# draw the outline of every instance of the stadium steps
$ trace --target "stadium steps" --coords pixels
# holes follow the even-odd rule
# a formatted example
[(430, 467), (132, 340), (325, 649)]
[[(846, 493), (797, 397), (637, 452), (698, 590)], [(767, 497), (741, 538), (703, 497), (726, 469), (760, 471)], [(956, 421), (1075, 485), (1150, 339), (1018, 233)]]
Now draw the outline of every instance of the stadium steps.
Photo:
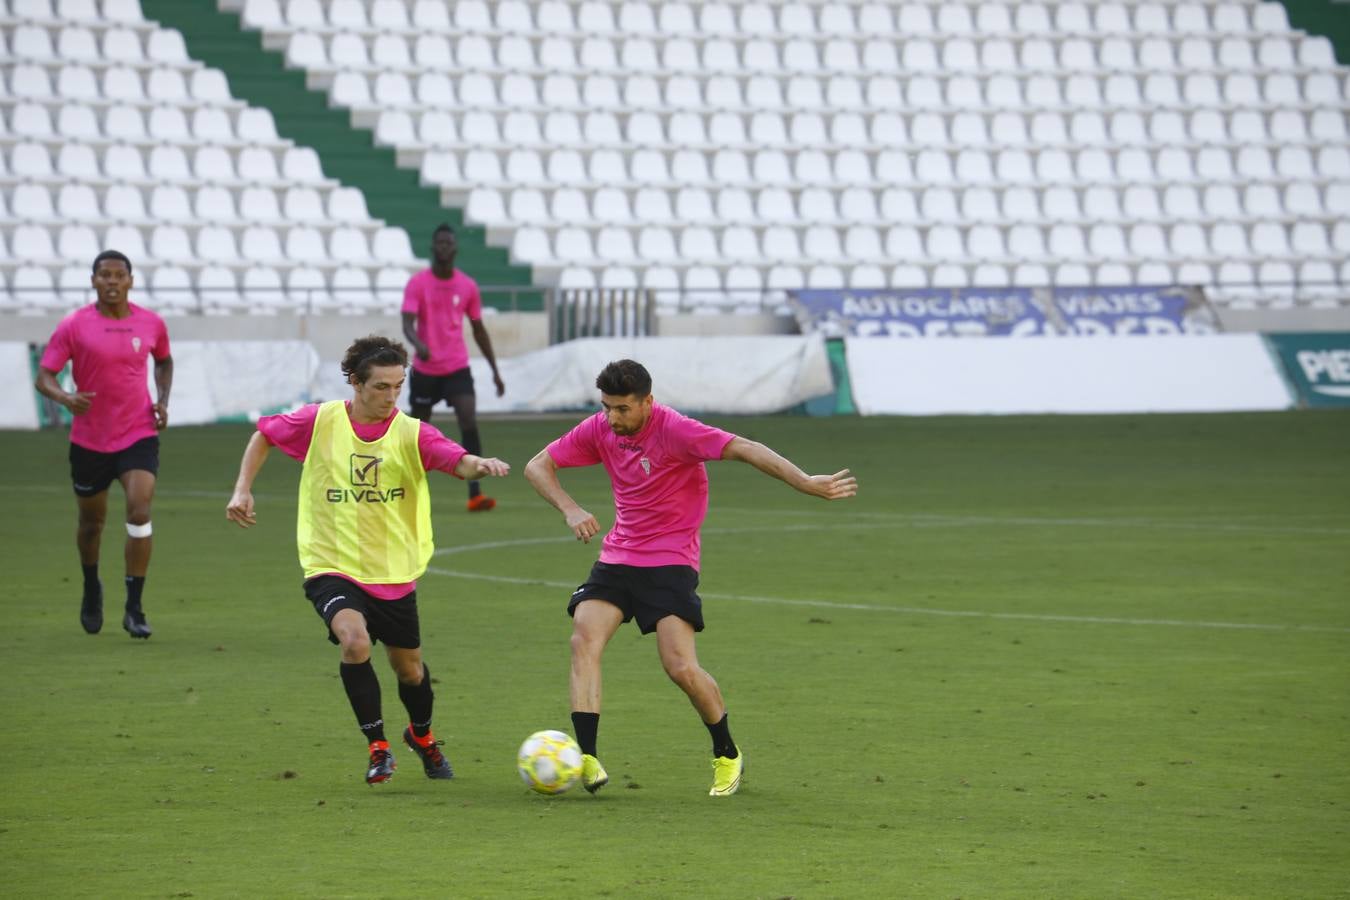
[(1337, 62), (1341, 65), (1350, 65), (1350, 12), (1344, 0), (1281, 0), (1292, 27), (1327, 37), (1332, 44)]
[[(438, 190), (420, 186), (418, 172), (397, 167), (394, 150), (375, 146), (370, 131), (352, 126), (346, 111), (329, 107), (326, 93), (308, 89), (303, 72), (286, 69), (282, 54), (262, 48), (261, 34), (243, 29), (238, 14), (218, 10), (214, 0), (142, 0), (144, 15), (182, 33), (190, 56), (225, 72), (233, 97), (271, 111), (279, 135), (316, 150), (325, 175), (363, 191), (371, 215), (407, 230), (415, 252), (424, 256), (434, 228), (443, 221), (455, 226), (460, 250), (457, 263), (483, 286), (531, 286), (531, 268), (510, 263), (506, 248), (488, 247), (484, 228), (464, 224), (462, 210), (442, 207)], [(515, 309), (542, 310), (542, 293), (530, 290), (517, 296)], [(511, 309), (511, 296), (496, 297), (485, 289), (483, 303)]]

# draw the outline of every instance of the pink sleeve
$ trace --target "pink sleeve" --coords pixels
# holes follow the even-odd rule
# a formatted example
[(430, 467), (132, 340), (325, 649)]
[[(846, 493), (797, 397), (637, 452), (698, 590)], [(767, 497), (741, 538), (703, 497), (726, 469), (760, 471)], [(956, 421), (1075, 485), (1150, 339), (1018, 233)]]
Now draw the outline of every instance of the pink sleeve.
[(546, 449), (556, 465), (561, 468), (595, 465), (602, 461), (595, 439), (595, 424), (597, 420), (594, 416), (583, 421), (571, 430), (548, 445)]
[(40, 361), (40, 367), (52, 372), (60, 372), (71, 358), (70, 340), (71, 320), (68, 316), (59, 323), (52, 336), (45, 348)]
[(421, 285), (421, 278), (420, 273), (410, 278), (405, 287), (404, 296), (400, 312), (420, 315), (422, 294)]
[(674, 446), (681, 449), (688, 460), (692, 462), (699, 462), (720, 459), (726, 445), (737, 436), (694, 419), (673, 413), (669, 427), (678, 439), (674, 442)]
[(257, 421), (257, 429), (272, 444), (294, 459), (304, 461), (311, 441), (318, 410), (318, 404), (307, 404), (294, 412), (262, 417)]
[(162, 361), (170, 356), (170, 346), (168, 333), (166, 325), (162, 318), (157, 321), (157, 335), (151, 352), (155, 360)]
[(482, 307), (481, 296), (477, 284), (474, 283), (465, 306), (465, 313), (470, 320), (475, 321), (479, 321), (482, 317)]
[(418, 440), (419, 452), (424, 469), (428, 471), (442, 471), (454, 475), (454, 469), (467, 452), (463, 447), (445, 436), (430, 423), (421, 422)]

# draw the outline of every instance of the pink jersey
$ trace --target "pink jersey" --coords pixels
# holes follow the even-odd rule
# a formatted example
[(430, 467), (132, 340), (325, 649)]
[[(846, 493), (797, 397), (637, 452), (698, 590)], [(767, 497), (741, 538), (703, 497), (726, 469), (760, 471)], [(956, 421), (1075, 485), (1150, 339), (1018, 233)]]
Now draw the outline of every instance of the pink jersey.
[(464, 316), (478, 322), (482, 316), (481, 298), (476, 282), (457, 268), (449, 279), (438, 279), (431, 269), (425, 269), (413, 276), (406, 285), (401, 312), (416, 315), (416, 335), (429, 349), (430, 359), (422, 360), (414, 354), (412, 364), (415, 371), (430, 375), (446, 375), (469, 366), (469, 357), (464, 334)]
[[(262, 417), (258, 420), (257, 429), (274, 446), (293, 458), (303, 462), (306, 458), (312, 438), (319, 405), (309, 403), (294, 412)], [(429, 423), (421, 422), (418, 441), (419, 453), (423, 466), (428, 471), (441, 471), (454, 474), (454, 470), (467, 451), (459, 445), (445, 436)], [(416, 583), (367, 585), (340, 572), (327, 573), (352, 581), (373, 597), (384, 600), (400, 599), (416, 588)], [(354, 432), (362, 441), (376, 441), (386, 433), (398, 411), (382, 422), (370, 424), (351, 422)]]
[(163, 319), (150, 310), (128, 303), (129, 316), (120, 320), (102, 316), (96, 304), (87, 305), (69, 314), (58, 325), (42, 356), (40, 367), (59, 374), (68, 361), (73, 361), (73, 377), (77, 391), (95, 393), (88, 411), (73, 417), (70, 435), (71, 442), (94, 452), (110, 453), (120, 451), (140, 440), (157, 434), (153, 405), (147, 383), (147, 354), (160, 361), (170, 357), (169, 339)]
[(600, 562), (648, 567), (683, 564), (699, 569), (700, 549), (699, 529), (707, 511), (708, 481), (704, 461), (718, 459), (735, 435), (684, 416), (667, 407), (654, 403), (652, 413), (642, 431), (629, 437), (614, 434), (603, 411), (592, 416), (546, 447), (555, 464), (563, 468), (602, 463), (611, 478), (616, 512), (615, 525), (604, 538)]

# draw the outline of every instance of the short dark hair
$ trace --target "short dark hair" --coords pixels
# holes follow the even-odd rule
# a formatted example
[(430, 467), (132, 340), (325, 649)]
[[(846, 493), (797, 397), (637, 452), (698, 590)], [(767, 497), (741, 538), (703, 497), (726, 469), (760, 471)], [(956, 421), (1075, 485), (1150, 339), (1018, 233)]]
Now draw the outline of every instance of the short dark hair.
[(371, 367), (376, 365), (385, 366), (399, 365), (404, 367), (408, 366), (408, 353), (403, 344), (383, 336), (369, 335), (356, 340), (347, 350), (341, 364), (342, 373), (350, 380), (354, 374), (356, 383), (365, 383), (369, 377)]
[(625, 396), (632, 395), (643, 398), (651, 394), (652, 377), (642, 364), (630, 359), (623, 359), (611, 362), (601, 370), (595, 381), (596, 386), (602, 393), (612, 396)]
[(110, 249), (103, 251), (97, 255), (93, 262), (92, 268), (92, 272), (96, 274), (98, 270), (100, 263), (107, 260), (121, 260), (126, 266), (129, 275), (132, 273), (132, 264), (129, 258), (124, 254), (119, 251)]
[(446, 232), (455, 237), (455, 230), (449, 223), (443, 222), (434, 229), (432, 237), (434, 241), (439, 233)]

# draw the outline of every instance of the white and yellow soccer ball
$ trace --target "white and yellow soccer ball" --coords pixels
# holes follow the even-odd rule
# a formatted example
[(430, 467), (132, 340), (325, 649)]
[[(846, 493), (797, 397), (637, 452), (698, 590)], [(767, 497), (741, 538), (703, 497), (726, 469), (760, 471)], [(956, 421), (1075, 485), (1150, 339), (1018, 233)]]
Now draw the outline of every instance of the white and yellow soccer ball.
[(552, 795), (564, 793), (579, 780), (582, 769), (582, 755), (579, 745), (571, 736), (556, 730), (545, 730), (532, 733), (519, 748), (517, 763), (518, 771), (524, 783), (536, 792)]

